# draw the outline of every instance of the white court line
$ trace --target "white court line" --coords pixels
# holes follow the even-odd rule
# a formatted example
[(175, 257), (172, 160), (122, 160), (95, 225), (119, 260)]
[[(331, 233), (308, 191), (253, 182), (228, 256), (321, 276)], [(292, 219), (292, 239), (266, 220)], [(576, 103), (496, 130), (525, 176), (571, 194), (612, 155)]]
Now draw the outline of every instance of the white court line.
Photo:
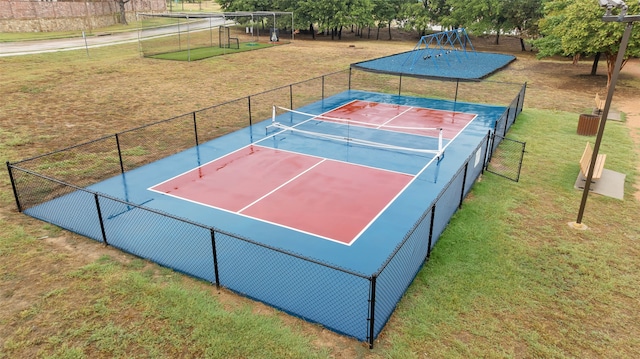
[[(369, 166), (331, 159), (262, 145), (258, 145), (258, 143), (268, 140), (277, 135), (287, 131), (288, 130), (282, 130), (223, 155), (192, 169), (177, 175), (148, 188), (148, 190), (171, 197), (212, 208), (237, 215), (309, 235), (344, 245), (351, 246), (396, 200), (399, 196), (403, 194), (415, 181), (438, 157), (433, 158), (416, 174), (412, 174), (400, 172)], [(327, 160), (344, 163), (357, 166), (366, 167), (388, 172), (411, 176), (411, 180), (393, 197), (351, 241), (347, 243), (317, 234), (247, 215), (240, 213), (259, 202), (299, 177)], [(321, 159), (321, 161), (310, 167), (301, 173), (295, 176), (250, 204), (237, 211), (233, 211), (171, 194), (151, 189), (188, 173), (199, 169), (213, 162), (254, 145), (258, 147), (292, 153)], [(443, 152), (457, 137), (461, 135), (468, 126), (477, 119), (478, 115), (474, 113), (474, 117), (450, 140), (443, 147)], [(327, 113), (335, 110), (354, 102), (363, 100), (354, 100), (344, 104), (337, 108), (324, 112)], [(314, 120), (313, 117), (291, 127), (299, 126), (304, 123)], [(433, 109), (437, 111), (443, 111), (457, 113), (454, 111)], [(414, 108), (410, 106), (403, 114)], [(396, 118), (402, 114), (393, 117)]]
[(258, 199), (239, 210), (238, 209), (238, 213), (240, 213), (269, 196), (290, 183), (294, 181), (311, 170), (327, 160), (328, 159), (324, 159), (306, 169), (300, 173), (294, 176), (280, 185)]
[[(349, 245), (357, 240), (386, 210), (395, 200), (411, 186), (414, 182), (434, 161), (438, 159), (438, 157), (433, 157), (411, 180), (403, 189), (399, 191), (397, 195), (368, 223), (362, 230), (361, 232), (357, 234)], [(479, 116), (475, 114), (473, 119), (461, 130), (442, 148), (444, 154), (446, 149), (470, 124)]]

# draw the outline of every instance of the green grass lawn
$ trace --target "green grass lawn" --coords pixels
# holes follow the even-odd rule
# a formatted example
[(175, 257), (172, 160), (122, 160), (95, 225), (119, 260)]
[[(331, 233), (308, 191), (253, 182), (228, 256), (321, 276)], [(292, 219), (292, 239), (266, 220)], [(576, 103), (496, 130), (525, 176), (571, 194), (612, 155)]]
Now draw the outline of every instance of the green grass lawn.
[[(638, 277), (640, 270), (640, 203), (632, 197), (638, 159), (625, 122), (608, 122), (600, 152), (608, 154), (605, 168), (627, 174), (624, 201), (590, 194), (584, 219), (590, 230), (574, 230), (566, 224), (576, 219), (582, 192), (573, 188), (585, 142), (595, 138), (576, 135), (578, 114), (574, 111), (533, 108), (528, 104), (584, 106), (593, 96), (584, 95), (584, 101), (568, 89), (552, 86), (552, 80), (567, 84), (564, 74), (573, 71), (572, 61), (548, 63), (528, 59), (524, 54), (513, 66), (498, 75), (519, 81), (527, 69), (544, 65), (543, 70), (529, 72), (526, 106), (507, 136), (527, 143), (522, 174), (518, 183), (485, 172), (444, 231), (428, 262), (417, 275), (371, 351), (367, 346), (243, 297), (129, 255), (16, 212), (9, 176), (0, 176), (0, 358), (173, 358), (177, 357), (248, 358), (635, 358), (640, 350), (640, 288)], [(255, 51), (232, 57), (216, 57), (192, 63), (156, 61), (139, 57), (136, 44), (94, 49), (89, 60), (82, 51), (0, 58), (0, 114), (0, 156), (3, 161), (14, 161), (118, 131), (345, 68), (349, 63), (404, 50), (407, 46), (386, 42), (356, 42), (353, 48), (342, 42), (305, 42), (272, 48), (268, 57)], [(639, 84), (626, 78), (619, 94), (627, 95)], [(269, 78), (246, 70), (248, 63), (252, 69), (270, 66)], [(584, 78), (566, 75), (574, 82)]]
[(185, 61), (195, 61), (216, 56), (260, 49), (275, 46), (274, 44), (268, 43), (240, 43), (238, 48), (205, 47), (187, 50), (152, 55), (146, 56), (150, 58), (168, 60)]

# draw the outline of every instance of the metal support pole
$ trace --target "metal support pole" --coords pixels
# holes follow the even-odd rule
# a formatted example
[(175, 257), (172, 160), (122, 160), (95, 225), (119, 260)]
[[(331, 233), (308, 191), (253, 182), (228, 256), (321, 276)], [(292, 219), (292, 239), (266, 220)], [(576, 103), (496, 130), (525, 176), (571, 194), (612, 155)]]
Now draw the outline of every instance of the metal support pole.
[(21, 204), (19, 200), (18, 192), (15, 180), (13, 174), (12, 167), (9, 161), (6, 162), (6, 163), (12, 187), (18, 211), (22, 213), (22, 209)]
[(198, 134), (197, 127), (197, 118), (195, 110), (192, 114), (193, 114), (193, 121), (194, 129), (195, 143), (197, 147), (199, 144)]
[(249, 122), (249, 126), (252, 126), (252, 122), (251, 105), (251, 96), (249, 96), (247, 97), (248, 103), (248, 110)]
[(370, 307), (369, 312), (370, 310), (369, 325), (369, 348), (373, 350), (375, 331), (375, 315), (376, 293), (376, 284), (377, 276), (373, 276), (370, 280), (371, 287), (370, 302)]
[(428, 245), (427, 252), (425, 260), (429, 260), (431, 254), (431, 250), (433, 241), (433, 236), (434, 222), (435, 218), (436, 204), (433, 204), (431, 210), (431, 217), (429, 230), (428, 241)]
[(122, 175), (125, 172), (123, 163), (122, 154), (119, 138), (118, 134), (116, 132), (115, 137), (118, 152), (120, 167)]
[(293, 98), (293, 85), (291, 84), (289, 85), (290, 105), (290, 109), (294, 109)]
[(459, 202), (458, 209), (462, 208), (463, 200), (464, 202), (465, 193), (466, 179), (468, 170), (469, 160), (465, 165), (464, 169), (463, 174), (462, 188)]
[(94, 194), (94, 198), (96, 206), (98, 218), (99, 218), (99, 221), (103, 243), (106, 247), (107, 246), (109, 245), (107, 241), (106, 232), (102, 215), (98, 194)]
[[(603, 135), (610, 108), (611, 103), (619, 73), (621, 69), (623, 60), (630, 37), (633, 26), (633, 22), (628, 22), (622, 39), (614, 68), (605, 103), (601, 116), (598, 130), (588, 173), (585, 184), (577, 218), (575, 223), (568, 223), (576, 229), (586, 229), (586, 225), (583, 224), (582, 221), (593, 175), (594, 169)], [(604, 20), (607, 21), (606, 17)]]
[(217, 253), (215, 235), (215, 231), (214, 229), (210, 229), (210, 234), (211, 238), (213, 262), (214, 268), (214, 272), (216, 288), (219, 290), (220, 288), (220, 284), (219, 273), (218, 264)]

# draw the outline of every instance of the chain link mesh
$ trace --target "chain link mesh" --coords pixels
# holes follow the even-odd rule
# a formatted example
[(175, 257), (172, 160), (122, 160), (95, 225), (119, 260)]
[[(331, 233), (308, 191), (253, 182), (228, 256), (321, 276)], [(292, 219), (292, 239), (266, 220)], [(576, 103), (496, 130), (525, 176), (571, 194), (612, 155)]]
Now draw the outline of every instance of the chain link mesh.
[(215, 282), (211, 234), (208, 228), (194, 224), (121, 201), (100, 196), (99, 200), (108, 244), (140, 257), (151, 260), (157, 263), (208, 281)]
[(197, 124), (198, 143), (202, 144), (213, 139), (237, 130), (248, 127), (249, 123), (248, 98), (241, 98), (229, 102), (197, 111), (195, 113)]
[(424, 213), (405, 237), (404, 241), (399, 245), (387, 261), (377, 277), (376, 284), (374, 338), (378, 335), (390, 317), (399, 301), (426, 259), (429, 249), (429, 241), (431, 222), (431, 208)]
[(288, 85), (283, 87), (250, 96), (252, 123), (257, 123), (266, 120), (271, 120), (272, 116), (273, 106), (279, 106), (287, 108), (291, 108), (291, 89)]
[(323, 77), (316, 78), (294, 84), (292, 86), (292, 109), (299, 108), (319, 101), (323, 99)]
[(324, 76), (323, 89), (324, 96), (325, 98), (333, 96), (343, 92), (349, 90), (349, 69), (344, 71), (337, 72), (330, 74)]
[(363, 340), (367, 340), (367, 321), (370, 280), (366, 278), (303, 258), (230, 236), (216, 233), (216, 244), (221, 285), (241, 294), (254, 298), (307, 320), (319, 323), (335, 331)]
[(111, 177), (121, 172), (119, 164), (119, 158), (116, 143), (115, 136), (110, 136), (104, 138), (77, 145), (63, 150), (50, 153), (15, 163), (25, 169), (39, 174), (43, 176), (53, 178), (66, 183), (71, 183), (81, 188)]
[(122, 161), (125, 172), (131, 170), (177, 153), (186, 149), (196, 146), (195, 140), (193, 114), (190, 113), (152, 124), (118, 134), (119, 146), (122, 156)]
[(25, 210), (24, 213), (44, 221), (66, 229), (70, 231), (101, 242), (103, 241), (97, 208), (94, 197), (92, 193), (80, 190), (74, 190), (69, 186), (69, 193), (52, 200)]
[(436, 200), (435, 213), (433, 229), (432, 247), (436, 244), (439, 238), (449, 221), (452, 215), (456, 212), (459, 207), (463, 190), (462, 186), (464, 178), (464, 174), (462, 170), (459, 170), (440, 194)]
[[(270, 118), (273, 104), (289, 107), (292, 101), (298, 106), (343, 92), (349, 88), (349, 71), (343, 71), (216, 106), (59, 151), (9, 165), (20, 208), (27, 214), (99, 241), (103, 240), (103, 227), (107, 243), (128, 252), (207, 281), (215, 282), (217, 263), (220, 285), (341, 333), (372, 343), (387, 322), (395, 307), (427, 256), (429, 239), (433, 247), (462, 200), (482, 171), (482, 165), (475, 163), (491, 156), (490, 168), (515, 169), (516, 164), (510, 162), (516, 151), (520, 152), (519, 170), (525, 143), (503, 138), (500, 134), (506, 132), (522, 109), (525, 85), (499, 120), (490, 146), (486, 137), (464, 165), (445, 187), (432, 206), (419, 219), (377, 274), (375, 292), (370, 275), (356, 273), (262, 245), (242, 238), (118, 199), (91, 192), (82, 188), (120, 173), (119, 148), (125, 171), (150, 163), (195, 146), (197, 128), (198, 142), (202, 143), (232, 130), (247, 127), (248, 119), (261, 120)], [(425, 85), (406, 78), (401, 86), (398, 77), (354, 71), (352, 87), (371, 81), (365, 88), (385, 88), (396, 94), (403, 85), (406, 91), (422, 94), (442, 82), (430, 81)], [(212, 240), (218, 257), (214, 258)], [(313, 89), (321, 85), (321, 92)]]
[(484, 169), (488, 146), (490, 137), (488, 133), (470, 156), (467, 161), (467, 167), (464, 192), (464, 196), (466, 196), (473, 186), (474, 182), (480, 175)]
[(487, 171), (507, 178), (517, 182), (518, 181), (526, 145), (526, 143), (496, 135), (495, 142), (500, 144), (493, 153), (487, 167)]

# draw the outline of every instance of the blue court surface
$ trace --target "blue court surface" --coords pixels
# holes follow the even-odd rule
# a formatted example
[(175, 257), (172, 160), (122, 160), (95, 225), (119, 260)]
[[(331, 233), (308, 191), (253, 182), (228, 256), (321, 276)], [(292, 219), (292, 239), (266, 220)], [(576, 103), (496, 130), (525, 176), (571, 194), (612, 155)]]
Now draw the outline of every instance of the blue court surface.
[(515, 56), (502, 54), (471, 51), (453, 51), (449, 52), (445, 51), (438, 52), (438, 55), (432, 55), (423, 49), (419, 49), (353, 64), (352, 66), (360, 69), (374, 72), (400, 74), (410, 76), (432, 78), (446, 78), (466, 80), (478, 80), (484, 78), (506, 66), (516, 59)]
[[(298, 135), (285, 135), (274, 136), (264, 128), (272, 122), (265, 121), (164, 159), (91, 186), (89, 189), (219, 229), (343, 268), (366, 274), (376, 271), (420, 216), (428, 207), (464, 162), (475, 150), (506, 107), (456, 103), (454, 111), (453, 102), (430, 99), (403, 97), (352, 90), (300, 109), (306, 113), (321, 114), (355, 100), (359, 100), (467, 113), (477, 115), (453, 140), (445, 140), (445, 155), (439, 162), (434, 155), (374, 148)], [(192, 170), (251, 144), (307, 154), (353, 164), (407, 174), (415, 178), (350, 246), (299, 231), (234, 213), (224, 209), (217, 208), (159, 193), (150, 189), (162, 182)], [(349, 129), (351, 137), (364, 136), (353, 132), (370, 131), (375, 136), (393, 139), (395, 134), (353, 126)], [(102, 215), (113, 221), (124, 221), (129, 213), (126, 208), (121, 211)], [(57, 206), (52, 202), (64, 200), (64, 197), (25, 211), (34, 217), (47, 206)], [(471, 162), (480, 170), (484, 163), (484, 153), (478, 153), (478, 161)], [(405, 144), (420, 149), (419, 137), (404, 136), (414, 143)], [(310, 206), (307, 213), (299, 213), (299, 216), (314, 217), (314, 207)], [(78, 226), (82, 228), (83, 216), (78, 215)], [(156, 249), (160, 251), (169, 249), (156, 243)], [(431, 148), (436, 148), (435, 140), (422, 139), (426, 142), (433, 142)], [(257, 184), (264, 179), (257, 177), (252, 179)]]
[[(416, 272), (425, 259), (428, 243), (433, 247), (452, 215), (483, 169), (488, 151), (488, 135), (507, 107), (348, 90), (295, 110), (318, 115), (338, 112), (346, 116), (355, 102), (362, 107), (351, 122), (309, 120), (291, 112), (278, 114), (275, 119), (282, 127), (277, 127), (268, 119), (157, 161), (89, 186), (90, 192), (78, 190), (26, 209), (25, 213), (95, 239), (107, 238), (110, 245), (187, 274), (210, 281), (336, 331), (371, 343), (381, 331)], [(439, 139), (433, 132), (413, 133), (420, 117), (410, 117), (394, 125), (391, 121), (411, 113), (436, 117), (445, 134), (442, 139), (443, 154), (437, 152)], [(399, 248), (413, 229), (417, 236)], [(392, 144), (388, 147), (369, 146), (368, 142)], [(361, 224), (347, 230), (352, 217)], [(157, 213), (163, 213), (191, 221), (187, 223)], [(331, 134), (327, 137), (318, 137), (310, 132)], [(378, 126), (384, 116), (391, 118)], [(392, 253), (398, 261), (389, 262)], [(293, 174), (279, 178), (285, 171)], [(153, 213), (137, 206), (153, 209)]]

